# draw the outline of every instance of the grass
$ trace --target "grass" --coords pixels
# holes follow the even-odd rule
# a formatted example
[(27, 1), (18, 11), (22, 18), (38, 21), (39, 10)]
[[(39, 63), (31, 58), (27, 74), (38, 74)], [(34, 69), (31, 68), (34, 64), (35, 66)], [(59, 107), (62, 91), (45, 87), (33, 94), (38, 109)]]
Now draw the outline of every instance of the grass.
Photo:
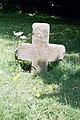
[[(33, 16), (21, 14), (6, 14), (0, 13), (0, 120), (80, 120), (80, 58), (79, 54), (80, 40), (80, 20), (64, 19), (37, 15)], [(19, 63), (16, 63), (15, 59), (14, 55), (15, 56), (14, 52), (16, 48), (16, 44), (17, 38), (13, 35), (13, 31), (23, 31), (26, 36), (28, 36), (28, 39), (24, 40), (22, 40), (18, 39), (18, 42), (30, 42), (31, 44), (31, 36), (30, 34), (32, 30), (31, 24), (35, 22), (46, 22), (50, 24), (51, 28), (50, 42), (53, 43), (59, 43), (65, 45), (66, 49), (66, 54), (63, 61), (53, 63), (49, 63), (49, 71), (47, 72), (37, 72), (39, 73), (33, 72), (31, 73), (23, 71)]]

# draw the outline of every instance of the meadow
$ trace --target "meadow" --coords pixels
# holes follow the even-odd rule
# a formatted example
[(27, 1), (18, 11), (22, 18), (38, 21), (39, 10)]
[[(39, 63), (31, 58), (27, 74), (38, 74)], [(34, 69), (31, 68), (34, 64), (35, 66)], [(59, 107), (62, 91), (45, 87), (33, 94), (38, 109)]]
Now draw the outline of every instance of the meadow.
[[(79, 20), (49, 16), (31, 14), (11, 13), (0, 13), (0, 120), (80, 120), (80, 20)], [(16, 46), (20, 43), (26, 42), (31, 43), (32, 24), (35, 22), (42, 22), (49, 23), (51, 28), (50, 33), (50, 43), (63, 44), (66, 48), (66, 53), (64, 59), (61, 61), (53, 63), (49, 63), (48, 70), (48, 72), (44, 71), (45, 72), (40, 72), (32, 71), (30, 74), (27, 70), (28, 65), (24, 64), (25, 63), (21, 61), (19, 62), (15, 60), (15, 54)], [(20, 31), (24, 32), (25, 36), (27, 36), (28, 37), (24, 40), (23, 40), (15, 36), (14, 37), (13, 31), (19, 32)]]

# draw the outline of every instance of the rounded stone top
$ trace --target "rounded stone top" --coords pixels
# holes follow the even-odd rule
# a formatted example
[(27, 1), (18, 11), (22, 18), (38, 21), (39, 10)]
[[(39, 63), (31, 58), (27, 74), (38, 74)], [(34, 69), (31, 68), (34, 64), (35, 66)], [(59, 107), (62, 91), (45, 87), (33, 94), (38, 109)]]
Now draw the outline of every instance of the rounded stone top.
[(46, 28), (47, 29), (51, 28), (49, 27), (51, 26), (47, 23), (33, 23), (32, 28), (34, 28), (34, 29), (41, 26)]

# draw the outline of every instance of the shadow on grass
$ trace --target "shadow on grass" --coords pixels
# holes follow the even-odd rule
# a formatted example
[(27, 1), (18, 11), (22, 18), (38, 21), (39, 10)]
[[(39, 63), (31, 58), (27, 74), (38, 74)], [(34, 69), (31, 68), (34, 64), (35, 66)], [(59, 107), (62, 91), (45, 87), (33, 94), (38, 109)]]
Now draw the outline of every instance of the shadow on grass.
[(66, 56), (64, 60), (58, 63), (59, 62), (55, 63), (57, 62), (53, 63), (51, 63), (52, 67), (52, 70), (50, 70), (50, 67), (48, 72), (44, 72), (42, 71), (38, 73), (34, 74), (34, 77), (38, 76), (42, 78), (45, 85), (46, 84), (55, 84), (59, 86), (60, 87), (59, 91), (55, 93), (45, 94), (46, 93), (41, 94), (41, 99), (44, 99), (46, 97), (50, 97), (48, 98), (53, 97), (58, 98), (58, 101), (64, 104), (68, 104), (74, 108), (80, 108), (80, 70), (78, 65), (79, 63), (79, 56)]
[(80, 80), (79, 82), (80, 78), (80, 71), (79, 70), (77, 71), (73, 74), (69, 74), (68, 78), (64, 81), (60, 84), (62, 84), (62, 88), (59, 93), (59, 94), (55, 96), (59, 96), (59, 101), (65, 104), (69, 104), (74, 107), (79, 107), (80, 109)]

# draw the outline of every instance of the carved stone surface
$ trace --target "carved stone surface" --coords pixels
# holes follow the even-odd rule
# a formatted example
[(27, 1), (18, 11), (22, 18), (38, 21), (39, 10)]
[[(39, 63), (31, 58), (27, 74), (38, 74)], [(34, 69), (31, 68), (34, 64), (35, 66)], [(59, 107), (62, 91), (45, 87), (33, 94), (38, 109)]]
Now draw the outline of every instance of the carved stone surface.
[(49, 24), (45, 23), (34, 23), (32, 26), (33, 29), (32, 34), (32, 44), (27, 43), (23, 43), (18, 46), (17, 49), (16, 55), (18, 59), (29, 61), (33, 62), (32, 63), (32, 66), (38, 71), (43, 70), (47, 70), (48, 63), (49, 61), (53, 62), (60, 59), (63, 59), (65, 51), (65, 47), (63, 45), (53, 44), (49, 44), (49, 34), (50, 28)]

